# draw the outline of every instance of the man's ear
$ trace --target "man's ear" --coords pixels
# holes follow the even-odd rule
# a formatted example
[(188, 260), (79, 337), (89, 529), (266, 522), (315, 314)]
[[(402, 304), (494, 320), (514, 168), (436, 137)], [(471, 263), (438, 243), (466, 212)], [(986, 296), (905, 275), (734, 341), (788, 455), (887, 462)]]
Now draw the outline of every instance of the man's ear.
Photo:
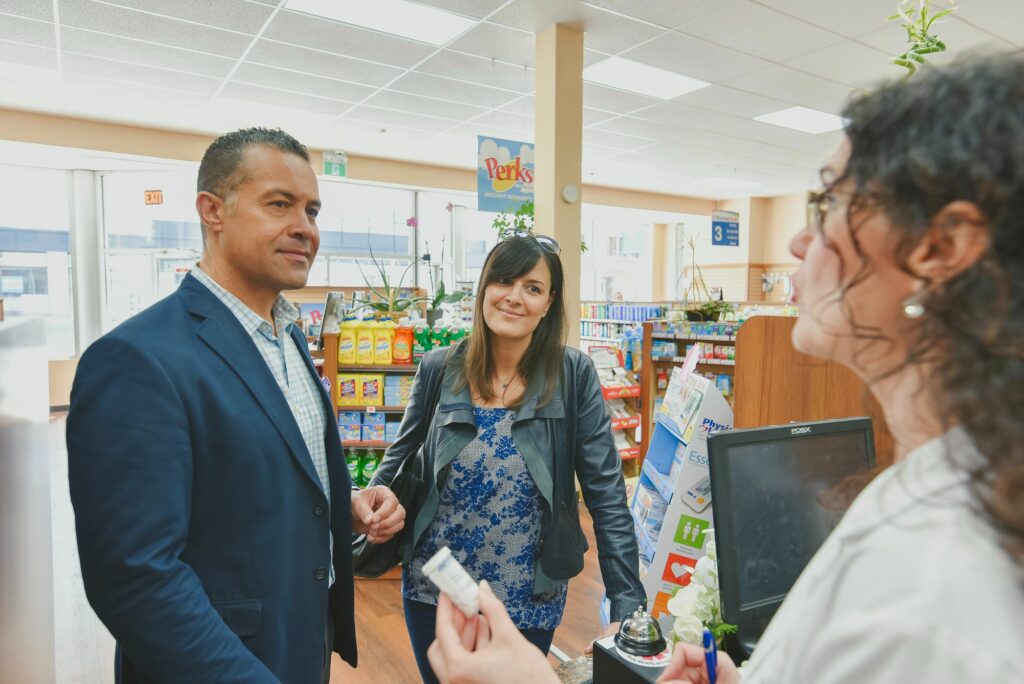
[(957, 200), (945, 206), (932, 220), (928, 230), (919, 243), (911, 252), (907, 260), (907, 266), (911, 273), (933, 284), (941, 284), (957, 276), (975, 265), (983, 256), (989, 247), (990, 233), (988, 222), (981, 210), (972, 202), (965, 200)]
[(206, 227), (208, 233), (219, 233), (222, 228), (225, 209), (225, 202), (219, 197), (209, 192), (203, 191), (198, 193), (196, 200), (196, 208), (202, 224)]

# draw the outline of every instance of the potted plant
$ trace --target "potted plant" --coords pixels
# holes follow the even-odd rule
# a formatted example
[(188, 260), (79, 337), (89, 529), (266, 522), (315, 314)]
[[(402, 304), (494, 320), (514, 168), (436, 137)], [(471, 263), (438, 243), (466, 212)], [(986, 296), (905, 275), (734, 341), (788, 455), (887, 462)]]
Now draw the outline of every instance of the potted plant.
[(696, 262), (695, 256), (696, 248), (696, 237), (683, 235), (689, 246), (691, 257), (690, 269), (691, 277), (690, 281), (682, 295), (683, 301), (687, 303), (686, 312), (687, 320), (694, 321), (718, 321), (721, 315), (734, 310), (733, 305), (728, 302), (713, 298), (704, 280), (700, 267)]
[[(497, 230), (499, 242), (510, 237), (518, 235), (534, 235), (534, 221), (535, 205), (531, 200), (519, 206), (514, 212), (507, 211), (498, 214), (491, 225)], [(588, 247), (585, 241), (581, 240), (580, 245), (581, 252), (587, 251)]]
[(933, 26), (957, 8), (953, 7), (932, 13), (932, 0), (898, 0), (896, 13), (887, 19), (891, 21), (897, 21), (906, 32), (909, 46), (904, 52), (890, 60), (891, 63), (907, 69), (907, 77), (916, 72), (918, 66), (925, 63), (927, 55), (945, 51), (947, 45), (931, 32)]
[[(440, 305), (447, 303), (451, 304), (456, 303), (465, 298), (466, 293), (461, 291), (447, 293), (443, 278), (439, 278), (438, 285), (434, 287), (434, 270), (431, 264), (431, 256), (429, 250), (429, 243), (426, 243), (427, 251), (422, 258), (426, 264), (431, 283), (431, 288), (434, 293), (433, 297), (427, 299), (426, 321), (432, 327), (444, 315)], [(445, 241), (442, 236), (441, 257), (439, 267), (443, 270)]]
[(369, 250), (371, 259), (382, 285), (375, 285), (367, 275), (358, 260), (357, 266), (369, 290), (376, 299), (355, 299), (364, 308), (369, 308), (377, 312), (390, 315), (394, 318), (400, 318), (407, 315), (409, 309), (422, 302), (431, 300), (424, 296), (410, 296), (404, 293), (409, 289), (404, 287), (404, 279), (419, 260), (413, 259), (403, 271), (396, 285), (389, 277), (386, 269), (383, 264), (376, 259), (371, 246)]

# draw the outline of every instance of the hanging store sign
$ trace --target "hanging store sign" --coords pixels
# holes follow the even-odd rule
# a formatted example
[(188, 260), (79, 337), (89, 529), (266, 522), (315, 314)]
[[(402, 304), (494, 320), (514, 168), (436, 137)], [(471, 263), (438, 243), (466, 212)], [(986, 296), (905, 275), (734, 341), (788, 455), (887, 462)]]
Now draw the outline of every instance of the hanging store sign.
[(145, 205), (159, 205), (163, 203), (163, 194), (162, 190), (144, 190), (144, 201)]
[(713, 211), (712, 216), (712, 245), (719, 246), (739, 246), (739, 216), (738, 212), (728, 211)]
[(477, 169), (478, 191), (478, 210), (493, 212), (513, 212), (526, 202), (532, 202), (534, 198), (534, 148), (533, 144), (485, 136), (478, 136), (478, 158)]

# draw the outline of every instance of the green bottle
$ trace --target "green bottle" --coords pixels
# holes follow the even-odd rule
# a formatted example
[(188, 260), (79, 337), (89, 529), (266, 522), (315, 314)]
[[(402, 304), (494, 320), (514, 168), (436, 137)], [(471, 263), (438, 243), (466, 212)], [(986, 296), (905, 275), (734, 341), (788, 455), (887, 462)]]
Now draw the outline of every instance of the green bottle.
[(413, 361), (418, 364), (425, 353), (431, 349), (430, 330), (425, 321), (421, 320), (416, 323), (414, 334)]
[(376, 471), (381, 459), (380, 455), (376, 452), (372, 450), (367, 450), (361, 462), (361, 470), (363, 481), (365, 486), (372, 480), (373, 476)]
[(361, 480), (362, 476), (360, 458), (360, 454), (356, 449), (348, 448), (345, 454), (346, 465), (348, 469), (352, 483), (357, 486), (362, 486)]

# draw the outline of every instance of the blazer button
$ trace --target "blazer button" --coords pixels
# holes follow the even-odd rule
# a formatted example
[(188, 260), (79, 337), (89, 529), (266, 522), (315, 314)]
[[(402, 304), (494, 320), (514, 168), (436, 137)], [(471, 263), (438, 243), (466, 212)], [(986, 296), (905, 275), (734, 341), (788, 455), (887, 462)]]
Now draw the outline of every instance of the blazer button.
[(321, 581), (327, 578), (327, 570), (323, 567), (315, 569), (314, 576), (317, 581)]
[(314, 514), (319, 517), (323, 517), (326, 511), (326, 507), (321, 503), (317, 503), (314, 508)]

